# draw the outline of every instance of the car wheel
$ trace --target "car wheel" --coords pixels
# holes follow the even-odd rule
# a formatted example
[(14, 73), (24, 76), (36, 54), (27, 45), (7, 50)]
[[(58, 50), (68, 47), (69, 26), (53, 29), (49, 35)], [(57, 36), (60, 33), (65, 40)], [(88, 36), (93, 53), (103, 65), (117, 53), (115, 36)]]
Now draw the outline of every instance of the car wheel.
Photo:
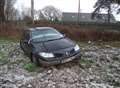
[(29, 57), (31, 62), (33, 62), (32, 54), (31, 53)]
[(41, 65), (39, 63), (39, 61), (33, 54), (31, 60), (31, 61), (37, 65), (37, 66)]

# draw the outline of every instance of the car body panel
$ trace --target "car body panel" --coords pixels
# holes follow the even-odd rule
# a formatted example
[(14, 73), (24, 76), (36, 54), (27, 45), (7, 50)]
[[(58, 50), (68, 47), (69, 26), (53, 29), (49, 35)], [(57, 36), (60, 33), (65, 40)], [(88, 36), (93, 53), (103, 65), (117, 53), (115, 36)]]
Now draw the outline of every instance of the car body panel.
[(62, 39), (52, 41), (44, 42), (44, 44), (45, 48), (49, 51), (48, 52), (58, 51), (57, 50), (68, 48), (76, 46), (75, 45), (70, 39), (66, 38), (62, 38)]
[(54, 65), (63, 64), (71, 61), (75, 59), (79, 59), (81, 56), (80, 52), (79, 54), (78, 52), (77, 54), (71, 57), (63, 58), (54, 58), (57, 60), (50, 61), (46, 61), (43, 59), (39, 59), (41, 65), (42, 64), (44, 66)]
[(39, 43), (34, 43), (33, 46), (38, 50), (36, 51), (43, 52), (54, 52), (59, 50), (68, 48), (76, 46), (75, 45), (70, 39), (66, 38), (62, 38), (62, 39), (45, 42)]

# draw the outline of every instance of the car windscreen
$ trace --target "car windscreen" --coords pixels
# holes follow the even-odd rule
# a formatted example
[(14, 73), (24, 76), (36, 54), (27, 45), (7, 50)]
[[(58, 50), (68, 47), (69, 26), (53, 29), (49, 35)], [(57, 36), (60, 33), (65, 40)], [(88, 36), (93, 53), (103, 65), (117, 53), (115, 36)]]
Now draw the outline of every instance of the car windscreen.
[(36, 30), (32, 32), (32, 41), (35, 42), (40, 42), (52, 40), (58, 39), (63, 37), (63, 35), (57, 31), (56, 30), (48, 29), (44, 29), (42, 30)]

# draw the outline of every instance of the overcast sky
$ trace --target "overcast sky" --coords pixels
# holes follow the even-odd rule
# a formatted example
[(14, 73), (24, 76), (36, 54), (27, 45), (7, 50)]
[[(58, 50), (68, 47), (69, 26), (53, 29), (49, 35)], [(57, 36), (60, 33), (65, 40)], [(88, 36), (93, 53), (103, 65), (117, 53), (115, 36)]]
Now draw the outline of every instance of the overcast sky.
[[(61, 10), (63, 12), (77, 12), (78, 10), (78, 0), (34, 0), (35, 2), (35, 9), (38, 10), (44, 8), (45, 6), (52, 5), (57, 8)], [(97, 0), (80, 0), (81, 2), (80, 6), (81, 10), (81, 12), (85, 12), (90, 13), (94, 10), (93, 7), (96, 1)], [(15, 3), (15, 8), (22, 9), (25, 7), (30, 7), (31, 2), (30, 1), (32, 0), (17, 0), (16, 5)], [(120, 15), (116, 16), (116, 19), (119, 20), (120, 20)]]

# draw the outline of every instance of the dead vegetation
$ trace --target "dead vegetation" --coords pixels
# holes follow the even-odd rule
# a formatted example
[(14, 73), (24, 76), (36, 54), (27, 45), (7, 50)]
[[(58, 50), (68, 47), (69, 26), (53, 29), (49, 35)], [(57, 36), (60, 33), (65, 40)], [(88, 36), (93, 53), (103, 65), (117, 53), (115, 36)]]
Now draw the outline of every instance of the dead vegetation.
[(10, 22), (9, 24), (9, 22), (5, 24), (0, 24), (0, 36), (3, 36), (15, 38), (18, 37), (16, 38), (20, 38), (23, 31), (23, 29), (25, 29), (27, 27), (34, 27), (38, 26), (39, 27), (44, 26), (48, 26), (53, 27), (57, 29), (61, 32), (65, 34), (69, 37), (75, 40), (80, 41), (85, 40), (89, 41), (87, 40), (94, 41), (111, 41), (120, 40), (120, 31), (114, 30), (108, 30), (103, 28), (91, 26), (92, 27), (87, 26), (89, 27), (85, 26), (85, 27), (81, 25), (73, 24), (61, 24), (45, 22), (40, 22), (36, 21), (33, 25), (29, 24), (26, 25), (25, 23), (18, 23), (16, 22), (12, 23)]

